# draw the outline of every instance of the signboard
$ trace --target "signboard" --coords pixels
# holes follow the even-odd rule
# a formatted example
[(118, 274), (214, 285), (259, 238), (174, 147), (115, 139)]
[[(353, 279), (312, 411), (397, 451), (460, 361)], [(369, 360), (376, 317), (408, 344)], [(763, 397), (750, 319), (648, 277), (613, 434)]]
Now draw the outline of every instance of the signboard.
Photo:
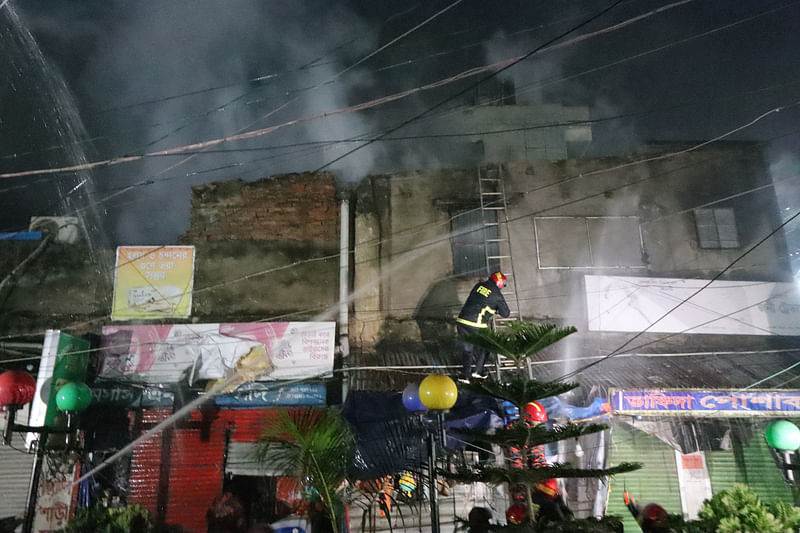
[(610, 389), (612, 413), (643, 416), (689, 416), (712, 417), (748, 417), (753, 416), (776, 417), (800, 417), (800, 391), (776, 390), (751, 390), (747, 391), (727, 390), (702, 391), (696, 390), (664, 389), (660, 390), (627, 390)]
[(139, 386), (123, 383), (110, 382), (106, 383), (94, 382), (91, 388), (93, 404), (111, 407), (121, 407), (130, 409), (164, 407), (174, 407), (174, 392), (156, 387)]
[[(234, 393), (218, 395), (214, 398), (216, 405), (234, 408), (238, 407), (275, 406), (326, 406), (326, 386), (322, 383), (301, 383), (281, 385), (259, 382), (248, 382), (238, 388)], [(157, 387), (140, 386), (117, 382), (99, 383), (95, 382), (92, 387), (92, 404), (113, 407), (121, 407), (129, 409), (163, 407), (174, 407), (174, 392)]]
[(748, 335), (800, 335), (800, 294), (794, 283), (753, 282), (741, 281), (718, 281), (708, 284), (709, 280), (586, 275), (585, 280), (588, 326), (591, 331), (604, 331), (670, 333)]
[(219, 395), (215, 397), (215, 405), (230, 407), (281, 406), (326, 406), (326, 386), (322, 383), (302, 383), (280, 386), (271, 385), (256, 382), (246, 384), (238, 388), (235, 393), (226, 395)]
[[(37, 378), (36, 393), (32, 403), (31, 414), (29, 424), (33, 426), (54, 425), (59, 414), (55, 400), (56, 394), (63, 385), (72, 381), (85, 382), (89, 356), (90, 342), (84, 339), (72, 336), (57, 330), (46, 330)], [(26, 439), (28, 446), (39, 437), (31, 432)]]
[(195, 381), (211, 380), (229, 377), (244, 365), (251, 370), (248, 381), (303, 379), (327, 376), (332, 373), (335, 338), (335, 322), (266, 322), (260, 323), (183, 324), (173, 325), (104, 326), (102, 330), (99, 377), (110, 379), (127, 379), (138, 382), (159, 383), (173, 383), (186, 379), (191, 386)]
[(42, 466), (41, 480), (39, 486), (33, 525), (33, 531), (40, 533), (54, 532), (64, 528), (72, 515), (78, 489), (71, 484), (77, 477), (77, 464), (72, 464), (71, 466), (61, 465), (61, 471), (57, 472), (52, 471), (53, 463), (49, 461), (45, 461)]
[(190, 316), (192, 299), (195, 246), (117, 246), (115, 277), (111, 316), (112, 320), (183, 318)]

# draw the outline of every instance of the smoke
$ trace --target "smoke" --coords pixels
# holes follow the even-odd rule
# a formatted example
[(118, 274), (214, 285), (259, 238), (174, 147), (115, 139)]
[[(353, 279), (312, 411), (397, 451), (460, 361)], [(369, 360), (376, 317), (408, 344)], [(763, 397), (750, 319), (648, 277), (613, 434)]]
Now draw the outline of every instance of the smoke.
[[(341, 108), (352, 103), (351, 91), (372, 84), (370, 76), (360, 69), (337, 78), (336, 74), (375, 47), (376, 37), (367, 24), (342, 3), (316, 2), (265, 3), (254, 0), (233, 0), (222, 3), (209, 0), (180, 0), (163, 3), (135, 3), (112, 1), (94, 18), (80, 19), (60, 12), (61, 28), (57, 28), (48, 10), (30, 13), (31, 25), (51, 43), (64, 44), (64, 26), (85, 28), (89, 39), (76, 44), (84, 49), (86, 59), (70, 80), (81, 97), (86, 122), (96, 140), (96, 150), (100, 159), (144, 153), (215, 139)], [(128, 244), (172, 242), (188, 227), (190, 185), (225, 179), (256, 179), (275, 174), (315, 170), (344, 150), (341, 146), (334, 149), (306, 145), (318, 141), (347, 138), (370, 131), (369, 121), (352, 113), (285, 128), (276, 133), (248, 141), (221, 144), (205, 154), (145, 158), (141, 163), (111, 167), (98, 173), (98, 194), (117, 242)], [(364, 177), (373, 166), (373, 154), (366, 150), (344, 160), (332, 170), (345, 177)], [(268, 149), (280, 145), (302, 145), (290, 148)], [(125, 193), (121, 188), (136, 185)]]

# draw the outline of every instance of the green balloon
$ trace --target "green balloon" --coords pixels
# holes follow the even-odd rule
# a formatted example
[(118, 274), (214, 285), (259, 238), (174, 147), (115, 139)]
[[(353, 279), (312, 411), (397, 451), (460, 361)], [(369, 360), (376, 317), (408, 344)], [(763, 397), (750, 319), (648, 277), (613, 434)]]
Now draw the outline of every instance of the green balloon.
[(765, 437), (768, 444), (773, 447), (780, 450), (791, 451), (797, 450), (800, 446), (800, 429), (793, 423), (787, 420), (779, 420), (769, 424), (765, 431)]
[(56, 394), (56, 403), (58, 408), (62, 411), (82, 411), (86, 409), (91, 402), (91, 391), (87, 385), (83, 383), (71, 382), (61, 387)]

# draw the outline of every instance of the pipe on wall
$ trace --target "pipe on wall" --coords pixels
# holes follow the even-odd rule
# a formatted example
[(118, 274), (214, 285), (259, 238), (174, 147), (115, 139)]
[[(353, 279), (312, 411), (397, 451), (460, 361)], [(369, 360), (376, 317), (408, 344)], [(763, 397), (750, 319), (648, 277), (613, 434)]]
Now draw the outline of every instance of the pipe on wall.
[(340, 267), (339, 290), (339, 343), (340, 353), (344, 359), (349, 355), (349, 332), (348, 330), (349, 318), (348, 312), (349, 304), (349, 201), (347, 198), (343, 198), (341, 202), (340, 219)]

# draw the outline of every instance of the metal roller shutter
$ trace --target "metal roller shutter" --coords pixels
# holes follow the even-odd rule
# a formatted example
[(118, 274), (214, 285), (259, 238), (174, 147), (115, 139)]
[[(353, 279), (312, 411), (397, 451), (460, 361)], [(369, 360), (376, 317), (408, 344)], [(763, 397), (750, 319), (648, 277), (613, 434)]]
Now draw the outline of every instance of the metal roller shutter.
[(749, 443), (733, 442), (733, 449), (707, 453), (708, 468), (714, 494), (729, 488), (735, 483), (745, 483), (765, 502), (783, 501), (789, 503), (793, 503), (791, 490), (784, 481), (780, 472), (775, 464), (763, 435), (768, 421), (754, 423), (753, 435)]
[(609, 460), (611, 465), (627, 462), (641, 462), (643, 469), (611, 478), (607, 514), (616, 515), (624, 519), (624, 533), (641, 533), (641, 530), (624, 504), (622, 493), (626, 490), (635, 497), (638, 504), (642, 507), (651, 502), (658, 503), (671, 513), (681, 513), (681, 499), (674, 450), (663, 442), (641, 431), (615, 423), (611, 432), (611, 450)]
[[(31, 474), (34, 455), (21, 452), (6, 446), (0, 446), (0, 485), (0, 518), (24, 513)], [(23, 445), (20, 438), (18, 444)]]
[[(12, 442), (13, 448), (0, 445), (0, 518), (24, 513), (25, 509), (29, 484), (31, 477), (34, 455), (25, 453), (23, 436), (15, 433)], [(18, 423), (28, 422), (28, 405), (17, 413), (16, 419)], [(5, 428), (7, 416), (0, 416), (0, 435)]]

